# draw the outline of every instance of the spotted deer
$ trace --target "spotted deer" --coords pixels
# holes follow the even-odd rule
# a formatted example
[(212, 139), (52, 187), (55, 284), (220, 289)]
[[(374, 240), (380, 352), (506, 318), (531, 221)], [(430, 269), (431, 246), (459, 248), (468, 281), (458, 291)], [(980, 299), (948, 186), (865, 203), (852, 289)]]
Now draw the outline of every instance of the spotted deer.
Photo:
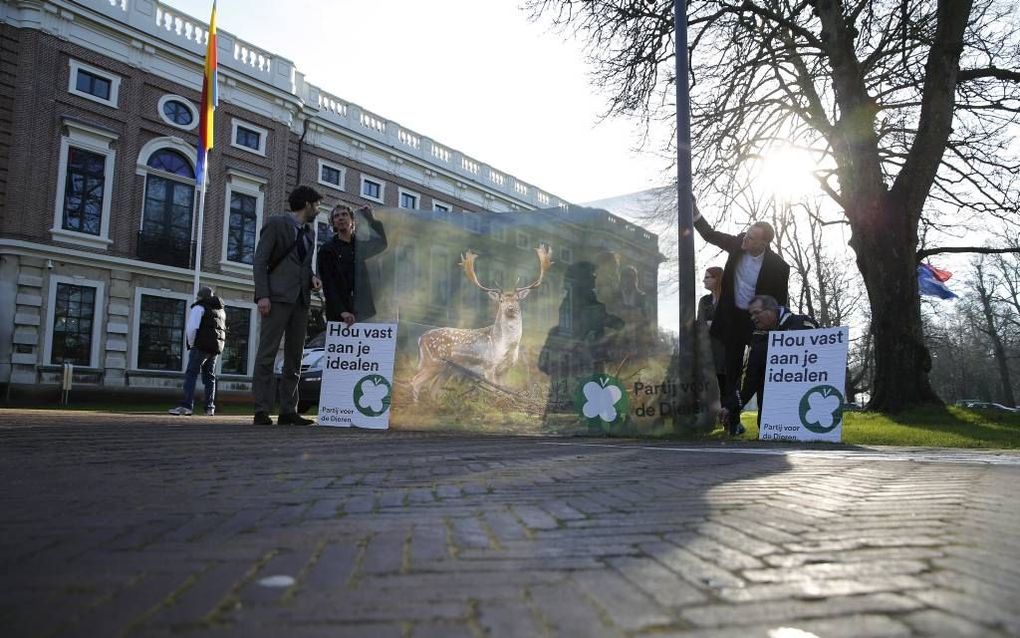
[(508, 290), (486, 287), (479, 282), (474, 265), (478, 255), (470, 250), (462, 254), (460, 264), (470, 282), (488, 294), (498, 305), (494, 324), (479, 329), (437, 328), (425, 332), (419, 339), (419, 368), (411, 383), (413, 401), (417, 401), (422, 387), (434, 387), (443, 372), (458, 368), (475, 374), (492, 383), (497, 383), (507, 371), (515, 365), (518, 359), (523, 326), (520, 303), (532, 289), (538, 288), (552, 263), (549, 246), (543, 245), (536, 249), (539, 261), (539, 277), (529, 285)]

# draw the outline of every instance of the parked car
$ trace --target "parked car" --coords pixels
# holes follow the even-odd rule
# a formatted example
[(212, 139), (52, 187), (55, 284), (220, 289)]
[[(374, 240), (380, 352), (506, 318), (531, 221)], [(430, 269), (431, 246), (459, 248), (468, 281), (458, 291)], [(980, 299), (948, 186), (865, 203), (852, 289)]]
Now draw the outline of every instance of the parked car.
[(989, 402), (971, 399), (964, 399), (953, 402), (956, 406), (974, 409), (979, 409), (994, 410), (1008, 412), (1020, 412), (1020, 409), (1010, 407), (999, 403)]
[[(324, 330), (307, 341), (302, 356), (300, 372), (298, 412), (303, 414), (313, 405), (318, 403), (320, 393), (322, 373), (322, 367), (325, 356), (325, 340), (326, 334)], [(278, 387), (282, 372), (283, 363), (281, 354), (277, 359), (274, 365), (274, 372)]]

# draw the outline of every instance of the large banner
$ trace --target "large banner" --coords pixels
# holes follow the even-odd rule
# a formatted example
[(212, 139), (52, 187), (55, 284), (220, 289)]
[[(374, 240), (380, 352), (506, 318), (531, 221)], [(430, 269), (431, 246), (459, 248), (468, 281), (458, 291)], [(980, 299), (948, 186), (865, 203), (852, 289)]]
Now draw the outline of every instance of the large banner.
[(678, 381), (674, 332), (659, 330), (659, 266), (663, 259), (656, 235), (605, 210), (567, 207), (536, 211), (463, 212), (384, 209), (375, 211), (375, 226), (358, 214), (355, 255), (370, 255), (356, 266), (367, 277), (373, 315), (368, 321), (392, 323), (396, 328), (390, 423), (394, 427), (465, 429), (495, 432), (566, 434), (578, 433), (665, 434), (693, 421), (711, 422), (718, 395), (707, 336), (702, 357), (705, 372), (692, 381)]
[(385, 429), (389, 426), (397, 324), (356, 323), (350, 327), (338, 321), (327, 324), (320, 393), (318, 423), (325, 426)]
[(760, 440), (822, 441), (840, 442), (843, 418), (845, 379), (848, 352), (849, 332), (846, 326), (813, 330), (795, 331), (773, 331), (768, 336), (769, 340), (760, 431)]

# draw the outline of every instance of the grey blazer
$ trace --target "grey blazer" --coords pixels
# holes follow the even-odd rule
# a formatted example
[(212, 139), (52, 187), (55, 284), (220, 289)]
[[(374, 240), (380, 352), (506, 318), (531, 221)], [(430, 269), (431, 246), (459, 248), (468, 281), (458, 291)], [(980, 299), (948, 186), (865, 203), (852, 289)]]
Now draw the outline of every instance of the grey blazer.
[(298, 258), (298, 249), (291, 250), (270, 275), (268, 271), (269, 264), (289, 249), (296, 239), (296, 226), (289, 214), (281, 214), (270, 217), (262, 229), (255, 253), (253, 269), (256, 301), (267, 296), (271, 302), (300, 303), (308, 305), (310, 301), (314, 239), (310, 229), (306, 231), (306, 240), (307, 252), (303, 261)]

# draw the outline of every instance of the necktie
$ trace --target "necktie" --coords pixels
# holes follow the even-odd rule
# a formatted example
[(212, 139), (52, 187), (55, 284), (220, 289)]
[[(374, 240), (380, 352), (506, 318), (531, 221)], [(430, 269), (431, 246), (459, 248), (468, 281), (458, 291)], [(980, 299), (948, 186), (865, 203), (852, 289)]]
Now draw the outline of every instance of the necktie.
[(300, 226), (298, 230), (296, 250), (299, 261), (303, 264), (307, 255), (307, 250), (305, 238), (307, 230), (305, 226)]

